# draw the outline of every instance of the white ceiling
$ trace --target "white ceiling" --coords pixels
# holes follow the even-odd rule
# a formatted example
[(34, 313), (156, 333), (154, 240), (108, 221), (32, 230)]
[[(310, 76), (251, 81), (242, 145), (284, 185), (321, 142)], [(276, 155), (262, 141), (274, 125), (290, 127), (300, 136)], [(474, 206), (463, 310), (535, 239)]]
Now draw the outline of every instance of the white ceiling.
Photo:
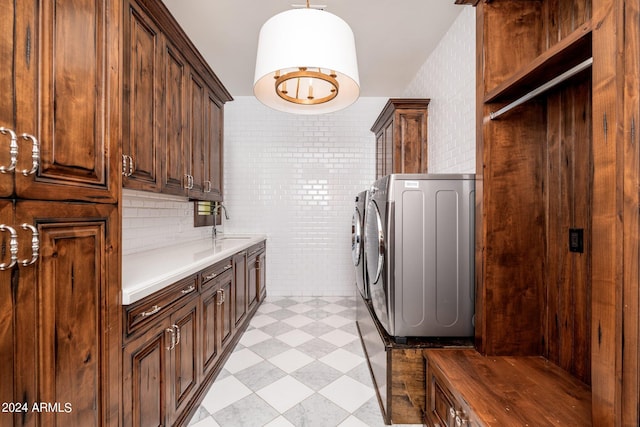
[[(454, 0), (317, 0), (310, 3), (327, 5), (326, 10), (344, 19), (351, 27), (355, 36), (361, 87), (361, 96), (374, 96), (389, 97), (400, 96), (431, 52), (465, 6), (454, 5)], [(273, 15), (291, 9), (291, 4), (306, 4), (304, 0), (163, 0), (219, 78), (233, 96), (247, 96), (253, 94), (252, 89), (258, 34), (263, 23)]]

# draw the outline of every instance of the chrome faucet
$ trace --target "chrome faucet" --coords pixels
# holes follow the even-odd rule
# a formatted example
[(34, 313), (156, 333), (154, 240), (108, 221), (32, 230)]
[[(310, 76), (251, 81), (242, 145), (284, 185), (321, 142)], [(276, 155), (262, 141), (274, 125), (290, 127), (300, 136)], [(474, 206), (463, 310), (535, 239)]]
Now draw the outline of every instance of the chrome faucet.
[(228, 214), (227, 209), (222, 203), (223, 202), (218, 202), (215, 207), (213, 212), (215, 213), (213, 214), (218, 214), (220, 210), (220, 209), (224, 210), (225, 219), (228, 220), (230, 219)]
[(213, 209), (214, 221), (214, 223), (212, 229), (212, 239), (215, 241), (217, 237), (217, 228), (215, 222), (215, 216), (219, 214), (221, 209), (224, 211), (225, 219), (228, 220), (230, 219), (228, 214), (227, 209), (221, 202), (216, 202)]

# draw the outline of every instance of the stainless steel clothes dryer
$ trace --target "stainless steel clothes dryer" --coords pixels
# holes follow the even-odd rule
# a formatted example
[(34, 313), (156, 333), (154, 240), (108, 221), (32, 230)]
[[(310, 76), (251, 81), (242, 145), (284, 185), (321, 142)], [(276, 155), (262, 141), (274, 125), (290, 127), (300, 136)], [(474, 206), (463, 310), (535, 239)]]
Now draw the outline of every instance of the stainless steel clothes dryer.
[(446, 174), (391, 174), (375, 182), (370, 191), (365, 220), (365, 257), (369, 280), (369, 290), (372, 304), (377, 317), (388, 333), (394, 337), (473, 337), (474, 291), (474, 238), (475, 176)]
[(364, 225), (365, 211), (368, 194), (368, 189), (358, 194), (355, 198), (355, 208), (352, 219), (352, 259), (356, 272), (356, 285), (360, 293), (365, 299), (369, 298), (367, 274), (365, 265), (364, 242)]

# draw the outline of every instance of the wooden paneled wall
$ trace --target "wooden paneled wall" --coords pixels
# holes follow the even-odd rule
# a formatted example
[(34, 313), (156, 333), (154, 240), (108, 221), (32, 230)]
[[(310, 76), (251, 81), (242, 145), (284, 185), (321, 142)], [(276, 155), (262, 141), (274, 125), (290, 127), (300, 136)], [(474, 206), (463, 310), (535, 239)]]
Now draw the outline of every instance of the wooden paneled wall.
[[(591, 73), (586, 73), (572, 80), (570, 85), (547, 95), (546, 186), (546, 215), (547, 221), (545, 283), (546, 307), (544, 333), (544, 356), (586, 383), (590, 383), (591, 262), (591, 220), (593, 173), (591, 105)], [(569, 252), (569, 231), (572, 227), (584, 230), (584, 253)]]

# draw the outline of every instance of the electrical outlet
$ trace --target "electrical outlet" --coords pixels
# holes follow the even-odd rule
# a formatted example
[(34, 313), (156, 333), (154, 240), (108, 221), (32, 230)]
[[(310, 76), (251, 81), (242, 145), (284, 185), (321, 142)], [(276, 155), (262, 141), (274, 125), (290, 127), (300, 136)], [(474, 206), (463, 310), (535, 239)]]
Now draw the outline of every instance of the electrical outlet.
[(584, 253), (584, 245), (583, 240), (584, 230), (580, 228), (570, 228), (569, 231), (569, 248), (570, 252)]

